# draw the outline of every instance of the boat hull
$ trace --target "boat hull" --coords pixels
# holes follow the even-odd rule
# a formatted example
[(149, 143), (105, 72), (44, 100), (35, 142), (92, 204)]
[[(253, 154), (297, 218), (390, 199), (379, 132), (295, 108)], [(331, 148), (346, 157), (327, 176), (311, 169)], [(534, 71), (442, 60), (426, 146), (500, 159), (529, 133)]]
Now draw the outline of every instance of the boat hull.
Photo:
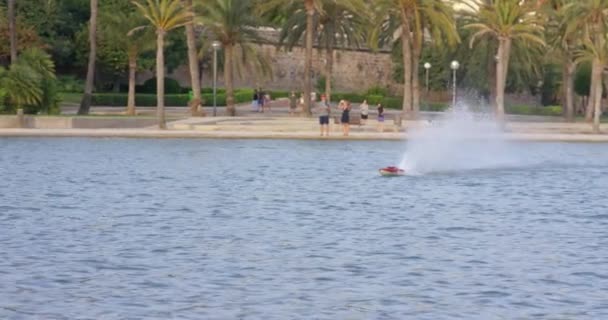
[(405, 175), (405, 171), (400, 169), (395, 171), (396, 170), (392, 170), (380, 169), (379, 172), (381, 176), (401, 176)]

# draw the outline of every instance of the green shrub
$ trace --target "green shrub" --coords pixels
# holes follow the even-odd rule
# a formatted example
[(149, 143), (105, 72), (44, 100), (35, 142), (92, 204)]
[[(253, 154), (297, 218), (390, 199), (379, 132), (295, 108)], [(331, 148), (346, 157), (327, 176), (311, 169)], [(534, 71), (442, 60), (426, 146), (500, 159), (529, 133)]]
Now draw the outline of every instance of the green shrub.
[(57, 76), (58, 82), (57, 89), (59, 92), (78, 93), (83, 93), (85, 84), (83, 80), (75, 76), (71, 75), (61, 75)]
[(420, 110), (423, 111), (442, 112), (448, 109), (449, 108), (449, 104), (448, 103), (436, 102), (432, 102), (428, 103), (421, 103)]
[[(213, 88), (202, 88), (201, 91), (202, 94), (213, 94)], [(216, 92), (219, 94), (225, 94), (225, 89), (223, 88), (216, 88)]]
[[(92, 105), (97, 106), (118, 106), (123, 107), (127, 105), (128, 95), (126, 94), (100, 93), (102, 94), (93, 94), (92, 99)], [(188, 106), (188, 94), (167, 94), (165, 97), (165, 106)], [(135, 99), (136, 106), (157, 106), (157, 98), (155, 94), (136, 94)]]
[(562, 116), (562, 106), (538, 106), (516, 105), (513, 106), (507, 106), (505, 111), (507, 114), (528, 115), (551, 116)]
[(235, 103), (240, 103), (251, 102), (253, 99), (253, 90), (251, 89), (242, 89), (244, 90), (239, 90), (235, 92), (234, 96), (235, 100)]
[[(175, 94), (186, 93), (191, 90), (187, 88), (182, 88), (176, 80), (169, 78), (165, 78), (165, 94)], [(154, 94), (157, 92), (156, 87), (156, 78), (151, 78), (145, 82), (142, 86), (136, 86), (136, 93), (143, 93)]]
[(369, 95), (364, 99), (366, 99), (369, 105), (377, 105), (378, 103), (382, 103), (384, 99), (384, 96), (380, 95)]
[(368, 89), (366, 93), (369, 97), (369, 95), (380, 96), (389, 96), (389, 91), (387, 88), (379, 86), (373, 86)]
[(352, 93), (333, 93), (331, 99), (332, 97), (332, 101), (348, 100), (349, 101), (353, 103), (361, 103), (364, 99), (365, 101), (365, 96), (363, 95)]
[(270, 91), (271, 98), (274, 100), (274, 99), (283, 98), (289, 97), (290, 92), (288, 91), (282, 91), (279, 90), (275, 91)]
[[(202, 94), (203, 106), (213, 106), (213, 94)], [(224, 94), (217, 94), (216, 99), (217, 97), (217, 106), (226, 106), (226, 95)]]
[(402, 106), (403, 98), (399, 97), (385, 97), (382, 101), (384, 108), (393, 109), (402, 109)]

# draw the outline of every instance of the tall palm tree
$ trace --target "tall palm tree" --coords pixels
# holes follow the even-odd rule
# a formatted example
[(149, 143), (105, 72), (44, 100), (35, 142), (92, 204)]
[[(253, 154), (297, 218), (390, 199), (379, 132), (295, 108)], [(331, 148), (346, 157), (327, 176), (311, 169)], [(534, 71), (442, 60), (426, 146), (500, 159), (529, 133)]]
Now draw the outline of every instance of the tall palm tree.
[(241, 65), (250, 66), (256, 64), (265, 72), (268, 68), (264, 60), (260, 55), (256, 55), (256, 50), (250, 44), (257, 41), (261, 41), (257, 33), (256, 28), (258, 25), (258, 18), (250, 1), (232, 0), (202, 0), (204, 3), (203, 11), (200, 16), (196, 17), (195, 21), (203, 26), (208, 33), (222, 44), (224, 55), (224, 80), (226, 88), (226, 101), (228, 114), (232, 116), (236, 115), (236, 111), (234, 101), (234, 75), (238, 68), (237, 58), (242, 61)]
[(90, 12), (89, 35), (89, 52), (87, 72), (85, 87), (85, 91), (77, 113), (81, 115), (89, 113), (92, 97), (96, 58), (97, 42), (97, 28), (98, 6), (98, 0), (90, 0)]
[(581, 33), (577, 31), (568, 33), (567, 28), (573, 21), (566, 21), (563, 8), (570, 0), (550, 0), (543, 2), (543, 12), (546, 17), (547, 44), (549, 45), (553, 52), (557, 54), (559, 62), (562, 66), (562, 103), (564, 111), (564, 115), (567, 121), (574, 121), (574, 76), (577, 66), (575, 62), (574, 52)]
[(11, 63), (16, 62), (17, 58), (17, 45), (16, 26), (15, 19), (16, 21), (15, 10), (15, 0), (8, 0), (8, 21), (9, 31), (10, 47), (10, 51)]
[(306, 15), (305, 51), (305, 63), (303, 85), (304, 83), (304, 100), (303, 113), (310, 116), (312, 104), (311, 100), (312, 86), (311, 76), (312, 70), (312, 65), (314, 22), (314, 17), (317, 12), (323, 12), (322, 0), (258, 0), (258, 11), (264, 13), (266, 12), (281, 11), (288, 15), (291, 14), (297, 10), (303, 9)]
[[(185, 25), (185, 31), (187, 40), (188, 52), (189, 69), (191, 81), (191, 85), (193, 94), (193, 101), (191, 101), (190, 110), (192, 116), (199, 115), (204, 116), (204, 110), (197, 110), (198, 105), (202, 103), (201, 96), (201, 87), (199, 71), (199, 62), (197, 52), (196, 40), (193, 23)], [(192, 0), (185, 0), (184, 3), (192, 12), (192, 16), (194, 17), (194, 9)]]
[(509, 60), (512, 47), (514, 41), (518, 41), (530, 46), (546, 46), (543, 37), (544, 28), (541, 22), (539, 15), (535, 14), (537, 8), (534, 1), (510, 0), (495, 0), (492, 4), (488, 4), (477, 1), (475, 4), (478, 8), (477, 15), (477, 21), (466, 25), (465, 28), (472, 29), (475, 33), (470, 40), (470, 47), (474, 45), (476, 40), (482, 37), (487, 36), (497, 39), (498, 43), (496, 70), (496, 110), (498, 119), (503, 122), (505, 113), (504, 102), (504, 97), (509, 64)]
[[(325, 72), (326, 76), (325, 91), (328, 101), (331, 101), (331, 93), (333, 66), (333, 57), (336, 46), (352, 46), (359, 47), (364, 41), (364, 35), (368, 20), (367, 17), (367, 10), (365, 2), (361, 0), (338, 1), (330, 0), (322, 0), (323, 11), (315, 14), (313, 24), (313, 32), (310, 34), (316, 34), (316, 41), (321, 48), (325, 51), (326, 56), (325, 60), (326, 64)], [(296, 6), (293, 11), (284, 22), (281, 30), (280, 39), (281, 44), (286, 43), (288, 50), (290, 50), (300, 42), (307, 28), (307, 22), (308, 16), (307, 11)]]
[[(156, 67), (157, 87), (157, 110), (158, 124), (160, 129), (166, 129), (164, 106), (164, 78), (165, 74), (164, 65), (164, 38), (167, 33), (172, 30), (186, 25), (192, 22), (192, 12), (181, 4), (180, 0), (144, 0), (132, 1), (138, 8), (143, 16), (147, 19), (149, 23), (148, 27), (154, 28), (156, 33), (157, 41)], [(146, 27), (145, 25), (132, 30), (133, 32)]]
[(403, 113), (415, 113), (419, 111), (420, 96), (418, 72), (422, 50), (425, 40), (425, 35), (429, 35), (430, 41), (452, 45), (456, 44), (460, 40), (455, 28), (454, 13), (451, 5), (441, 0), (379, 0), (374, 6), (376, 20), (369, 38), (370, 44), (375, 47), (397, 42), (401, 43), (404, 73)]
[(154, 49), (155, 46), (154, 35), (150, 30), (136, 28), (145, 23), (145, 18), (132, 6), (131, 10), (120, 8), (123, 10), (115, 11), (113, 7), (109, 7), (105, 12), (102, 7), (101, 22), (101, 31), (104, 42), (114, 50), (125, 52), (127, 56), (128, 70), (128, 94), (126, 115), (136, 115), (135, 95), (136, 73), (138, 66), (137, 60), (140, 54)]
[(587, 107), (586, 119), (590, 120), (593, 115), (593, 128), (594, 132), (599, 132), (600, 118), (601, 114), (602, 80), (602, 73), (608, 61), (608, 41), (607, 37), (608, 29), (608, 0), (582, 0), (580, 1), (571, 1), (562, 8), (564, 20), (568, 22), (565, 33), (568, 34), (576, 34), (582, 31), (582, 47), (576, 52), (577, 62), (586, 60), (592, 62), (591, 82), (591, 86), (589, 103)]

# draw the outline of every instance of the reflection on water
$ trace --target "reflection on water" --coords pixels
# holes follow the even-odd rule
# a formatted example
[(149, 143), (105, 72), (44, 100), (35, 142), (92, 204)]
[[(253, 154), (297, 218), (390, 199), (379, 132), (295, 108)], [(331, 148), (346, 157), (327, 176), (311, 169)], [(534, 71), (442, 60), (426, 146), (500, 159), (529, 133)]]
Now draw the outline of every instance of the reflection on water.
[(608, 261), (608, 201), (605, 194), (608, 186), (608, 146), (596, 144), (513, 144), (518, 154), (539, 161), (497, 169), (460, 170), (410, 177), (380, 178), (376, 170), (401, 156), (403, 143), (396, 142), (74, 139), (0, 139), (0, 319), (171, 319), (519, 319), (607, 319)]

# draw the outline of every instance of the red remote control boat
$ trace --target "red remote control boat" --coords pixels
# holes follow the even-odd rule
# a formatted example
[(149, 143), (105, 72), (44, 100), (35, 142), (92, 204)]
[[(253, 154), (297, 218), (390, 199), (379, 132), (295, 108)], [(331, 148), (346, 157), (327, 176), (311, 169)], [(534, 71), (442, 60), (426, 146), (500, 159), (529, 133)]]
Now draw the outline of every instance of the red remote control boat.
[(380, 175), (385, 176), (400, 176), (405, 175), (405, 171), (404, 170), (397, 167), (392, 166), (388, 166), (390, 167), (387, 167), (379, 169)]

